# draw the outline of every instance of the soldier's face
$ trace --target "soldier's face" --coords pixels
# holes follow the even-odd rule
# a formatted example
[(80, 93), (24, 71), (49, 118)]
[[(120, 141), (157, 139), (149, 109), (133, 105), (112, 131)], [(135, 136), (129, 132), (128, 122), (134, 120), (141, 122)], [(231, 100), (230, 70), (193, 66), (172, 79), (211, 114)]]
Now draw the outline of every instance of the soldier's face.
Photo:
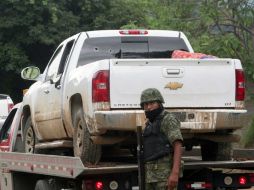
[(150, 102), (144, 103), (144, 110), (147, 111), (151, 111), (156, 109), (160, 107), (160, 104), (158, 102), (154, 101), (155, 102)]

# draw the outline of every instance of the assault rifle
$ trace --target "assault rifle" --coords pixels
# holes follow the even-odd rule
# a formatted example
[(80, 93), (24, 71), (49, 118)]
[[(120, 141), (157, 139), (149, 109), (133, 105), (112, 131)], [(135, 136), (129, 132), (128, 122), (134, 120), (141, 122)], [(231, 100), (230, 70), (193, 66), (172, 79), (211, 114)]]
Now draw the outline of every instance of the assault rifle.
[(141, 126), (137, 126), (137, 150), (138, 166), (138, 176), (139, 190), (145, 190), (145, 176), (144, 159), (144, 154), (143, 143), (142, 132), (142, 128)]

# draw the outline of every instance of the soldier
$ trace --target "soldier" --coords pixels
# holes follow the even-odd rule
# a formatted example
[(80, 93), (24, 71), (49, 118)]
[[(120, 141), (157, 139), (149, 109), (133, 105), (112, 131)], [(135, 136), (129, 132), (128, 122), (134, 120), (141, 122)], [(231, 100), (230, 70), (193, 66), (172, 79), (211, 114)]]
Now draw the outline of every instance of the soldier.
[(141, 100), (140, 104), (145, 113), (147, 119), (146, 126), (143, 132), (144, 151), (145, 169), (146, 190), (173, 190), (177, 189), (178, 181), (182, 174), (181, 163), (181, 158), (182, 152), (181, 148), (183, 139), (180, 130), (180, 122), (173, 115), (166, 111), (165, 111), (163, 106), (164, 100), (161, 94), (157, 89), (153, 88), (148, 88), (142, 92), (141, 96)]

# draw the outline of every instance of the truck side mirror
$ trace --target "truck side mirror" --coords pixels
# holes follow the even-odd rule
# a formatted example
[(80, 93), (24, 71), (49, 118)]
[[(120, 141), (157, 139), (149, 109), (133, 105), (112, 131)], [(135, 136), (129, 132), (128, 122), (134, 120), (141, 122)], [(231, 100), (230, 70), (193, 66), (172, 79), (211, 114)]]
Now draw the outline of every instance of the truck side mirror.
[(24, 68), (21, 72), (21, 77), (26, 80), (36, 80), (40, 74), (40, 70), (39, 68), (34, 66), (32, 66)]

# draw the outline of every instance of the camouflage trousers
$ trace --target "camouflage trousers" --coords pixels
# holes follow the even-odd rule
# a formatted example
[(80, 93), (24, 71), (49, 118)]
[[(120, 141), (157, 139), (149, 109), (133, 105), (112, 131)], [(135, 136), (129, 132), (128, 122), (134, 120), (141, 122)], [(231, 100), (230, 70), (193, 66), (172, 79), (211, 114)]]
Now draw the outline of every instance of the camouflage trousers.
[[(154, 182), (152, 183), (146, 183), (145, 189), (148, 190), (168, 190), (167, 183), (168, 182)], [(177, 188), (173, 189), (176, 190), (177, 190)]]

